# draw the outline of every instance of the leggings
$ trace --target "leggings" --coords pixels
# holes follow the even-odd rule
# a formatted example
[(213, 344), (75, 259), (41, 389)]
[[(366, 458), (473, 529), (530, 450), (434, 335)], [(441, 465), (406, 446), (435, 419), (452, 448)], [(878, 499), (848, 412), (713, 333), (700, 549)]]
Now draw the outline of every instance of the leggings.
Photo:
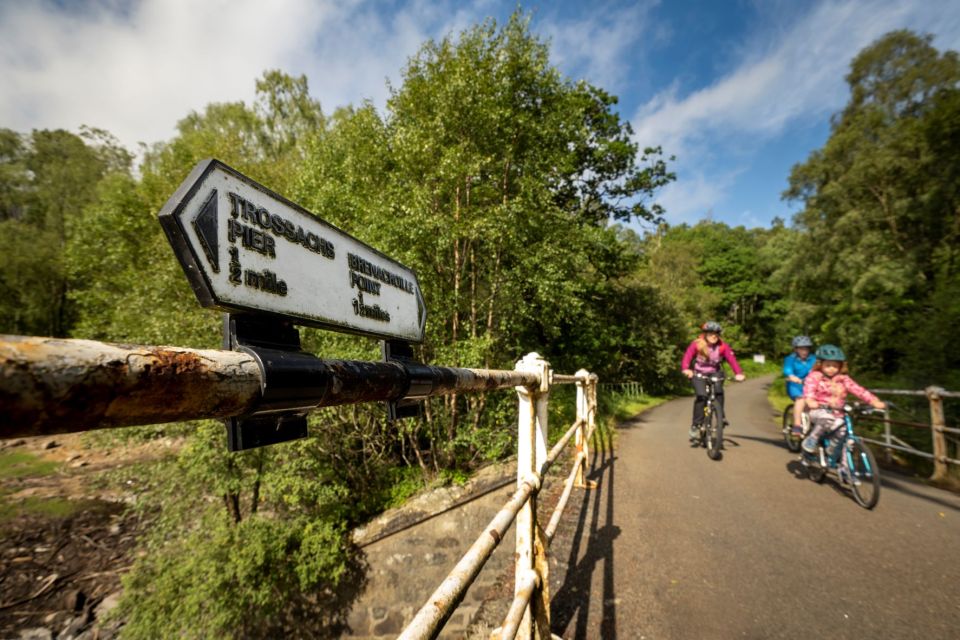
[[(692, 381), (696, 394), (693, 410), (693, 424), (701, 424), (704, 418), (704, 409), (707, 399), (707, 380), (693, 376)], [(715, 384), (715, 394), (716, 402), (725, 418), (724, 405), (723, 381), (720, 381)]]
[(838, 439), (844, 435), (844, 421), (842, 417), (837, 416), (832, 409), (817, 408), (810, 411), (809, 413), (812, 426), (809, 436), (817, 440), (825, 433), (829, 433), (832, 439)]

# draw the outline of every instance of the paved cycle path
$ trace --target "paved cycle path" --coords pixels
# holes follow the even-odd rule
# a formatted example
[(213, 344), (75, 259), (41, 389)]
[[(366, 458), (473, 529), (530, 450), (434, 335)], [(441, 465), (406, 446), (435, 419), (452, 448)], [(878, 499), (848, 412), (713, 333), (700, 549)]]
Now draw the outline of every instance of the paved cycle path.
[(820, 486), (807, 479), (795, 457), (783, 445), (765, 394), (770, 377), (727, 385), (727, 412), (731, 421), (723, 461), (709, 461), (704, 449), (691, 448), (686, 438), (693, 398), (673, 400), (620, 426), (614, 447), (597, 448), (594, 475), (599, 487), (578, 498), (579, 515), (564, 524), (552, 566), (553, 632), (565, 638), (693, 639), (700, 638), (960, 638), (960, 495), (930, 488), (902, 476), (886, 474), (878, 505), (872, 512), (861, 508), (830, 477)]

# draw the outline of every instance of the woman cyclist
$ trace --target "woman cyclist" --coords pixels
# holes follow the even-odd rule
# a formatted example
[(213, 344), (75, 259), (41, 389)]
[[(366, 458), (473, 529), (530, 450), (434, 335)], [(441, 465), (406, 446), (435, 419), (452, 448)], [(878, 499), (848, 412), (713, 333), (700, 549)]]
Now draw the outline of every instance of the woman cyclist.
[(798, 437), (803, 434), (802, 417), (805, 406), (803, 398), (803, 384), (804, 380), (813, 367), (817, 358), (811, 354), (812, 341), (807, 335), (798, 335), (791, 340), (794, 351), (785, 358), (782, 371), (787, 381), (786, 386), (786, 391), (793, 404), (793, 419), (791, 432), (793, 436)]
[[(710, 375), (722, 370), (722, 360), (726, 360), (733, 370), (737, 381), (743, 381), (745, 377), (732, 349), (719, 337), (723, 330), (719, 323), (709, 320), (701, 326), (702, 333), (690, 343), (682, 359), (681, 368), (684, 375), (691, 379), (696, 395), (694, 403), (692, 425), (689, 432), (690, 440), (699, 438), (699, 426), (703, 420), (706, 401), (706, 382), (703, 378), (695, 377), (695, 373)], [(718, 404), (722, 412), (724, 406), (723, 381), (716, 383), (715, 393)]]

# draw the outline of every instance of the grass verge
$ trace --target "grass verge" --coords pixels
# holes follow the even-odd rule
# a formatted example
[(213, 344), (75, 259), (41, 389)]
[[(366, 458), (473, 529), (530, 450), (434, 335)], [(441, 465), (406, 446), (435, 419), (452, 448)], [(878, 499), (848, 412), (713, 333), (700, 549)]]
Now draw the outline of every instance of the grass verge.
[(606, 417), (609, 426), (614, 426), (618, 423), (634, 417), (642, 412), (665, 402), (671, 398), (667, 397), (656, 397), (644, 395), (610, 394), (600, 402), (600, 408), (601, 415)]
[[(25, 515), (34, 515), (52, 518), (61, 518), (71, 514), (78, 508), (75, 503), (63, 498), (51, 498), (29, 497), (15, 501), (11, 500), (9, 491), (0, 490), (0, 524)], [(0, 455), (0, 479), (5, 481), (46, 476), (55, 473), (61, 465), (57, 462), (46, 460), (25, 451), (2, 451)]]
[(7, 495), (0, 494), (0, 524), (10, 521), (22, 516), (31, 515), (40, 516), (48, 518), (64, 518), (76, 512), (80, 507), (79, 503), (62, 498), (49, 498), (29, 497), (16, 502), (9, 501)]
[(45, 460), (26, 452), (20, 451), (6, 451), (0, 453), (0, 480), (29, 477), (35, 477), (49, 475), (55, 472), (60, 464), (56, 462)]

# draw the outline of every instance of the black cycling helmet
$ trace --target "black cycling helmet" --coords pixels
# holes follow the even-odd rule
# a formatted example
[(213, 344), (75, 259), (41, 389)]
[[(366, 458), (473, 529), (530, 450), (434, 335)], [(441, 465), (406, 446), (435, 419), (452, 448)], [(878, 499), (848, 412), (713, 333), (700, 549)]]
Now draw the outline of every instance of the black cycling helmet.
[(846, 355), (840, 347), (830, 344), (826, 344), (819, 347), (816, 351), (816, 358), (819, 360), (846, 361)]
[(701, 330), (705, 332), (710, 332), (718, 334), (722, 334), (722, 328), (720, 324), (714, 321), (708, 321), (701, 326)]
[(809, 336), (803, 335), (797, 335), (792, 340), (792, 347), (794, 348), (805, 347), (809, 348), (813, 346), (813, 342)]

